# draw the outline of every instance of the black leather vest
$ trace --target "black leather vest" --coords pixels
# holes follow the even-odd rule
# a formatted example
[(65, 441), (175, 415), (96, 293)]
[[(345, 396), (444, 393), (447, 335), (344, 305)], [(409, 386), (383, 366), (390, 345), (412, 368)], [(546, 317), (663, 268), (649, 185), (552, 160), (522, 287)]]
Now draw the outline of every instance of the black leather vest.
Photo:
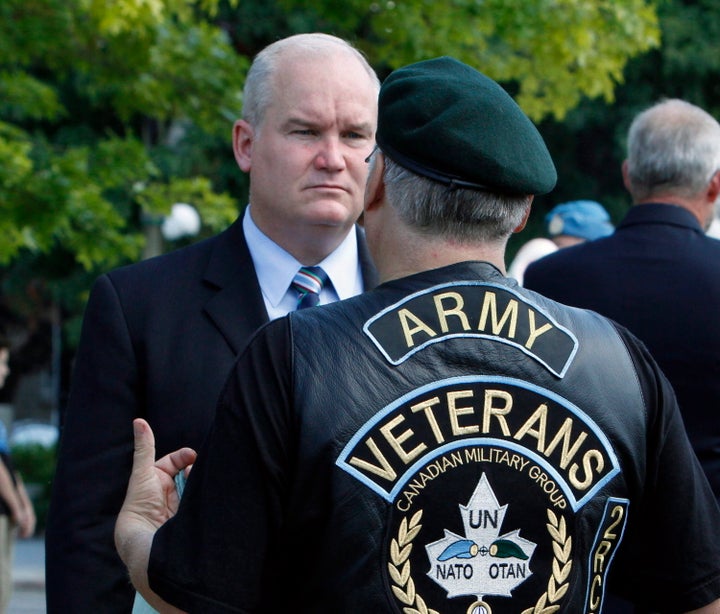
[[(314, 604), (307, 611), (431, 611), (455, 613), (517, 612), (556, 605), (567, 612), (600, 611), (611, 562), (619, 546), (634, 501), (642, 500), (646, 472), (648, 416), (632, 338), (598, 315), (553, 303), (505, 278), (488, 263), (465, 263), (390, 282), (351, 301), (291, 315), (294, 393), (297, 425), (298, 473), (290, 504), (292, 522), (287, 538), (293, 568), (300, 571), (299, 602)], [(303, 557), (312, 557), (312, 571), (304, 572)]]

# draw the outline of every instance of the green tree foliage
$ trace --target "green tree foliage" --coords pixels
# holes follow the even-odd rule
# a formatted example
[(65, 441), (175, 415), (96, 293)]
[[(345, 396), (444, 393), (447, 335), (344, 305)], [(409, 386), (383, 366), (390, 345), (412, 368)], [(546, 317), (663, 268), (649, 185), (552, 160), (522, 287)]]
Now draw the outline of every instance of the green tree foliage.
[(177, 199), (194, 205), (202, 216), (205, 235), (224, 227), (237, 216), (237, 201), (229, 194), (216, 158), (206, 153), (223, 149), (227, 159), (231, 122), (240, 113), (242, 84), (248, 63), (247, 58), (235, 52), (226, 33), (209, 21), (217, 7), (215, 1), (165, 0), (4, 0), (0, 5), (0, 237), (0, 265), (5, 265), (2, 290), (12, 299), (32, 279), (43, 279), (53, 296), (74, 316), (81, 314), (84, 292), (97, 272), (139, 258), (144, 242), (141, 222), (146, 215), (165, 215)]
[(507, 85), (532, 118), (562, 117), (584, 97), (611, 100), (626, 61), (658, 43), (658, 27), (652, 3), (644, 0), (453, 0), (444, 3), (427, 0), (313, 0), (113, 0), (3, 0), (0, 4), (0, 237), (0, 264), (5, 298), (21, 295), (29, 280), (42, 280), (50, 294), (77, 323), (90, 280), (99, 272), (140, 257), (145, 242), (142, 220), (167, 214), (174, 201), (191, 202), (201, 213), (204, 237), (229, 224), (246, 200), (246, 184), (230, 153), (230, 126), (239, 113), (245, 72), (254, 53), (273, 40), (299, 31), (326, 31), (355, 41), (383, 77), (393, 68), (417, 60), (447, 54), (458, 57)]
[[(316, 0), (312, 5), (317, 17), (342, 35), (358, 39), (358, 44), (375, 64), (394, 68), (416, 61), (442, 55), (453, 55), (501, 82), (514, 85), (516, 98), (525, 111), (537, 121), (548, 115), (561, 120), (584, 96), (612, 101), (615, 88), (622, 78), (622, 71), (628, 59), (649, 50), (660, 42), (654, 3), (644, 0), (451, 0), (444, 2), (429, 0), (384, 0), (373, 2), (362, 0)], [(300, 11), (308, 4), (300, 0), (282, 0), (282, 4), (291, 10)]]
[[(0, 201), (3, 209), (0, 230), (6, 239), (0, 246), (0, 263), (8, 263), (21, 249), (48, 254), (55, 249), (69, 250), (84, 268), (107, 267), (138, 256), (143, 239), (132, 223), (141, 202), (153, 202), (154, 212), (167, 212), (172, 204), (137, 198), (152, 186), (165, 185), (170, 193), (177, 178), (173, 165), (163, 165), (162, 150), (172, 145), (173, 135), (190, 130), (189, 125), (211, 137), (228, 137), (228, 122), (240, 112), (242, 76), (247, 66), (246, 59), (235, 53), (223, 31), (198, 19), (191, 2), (127, 0), (119, 2), (64, 0), (5, 0), (0, 7)], [(222, 226), (235, 216), (237, 207), (229, 196), (214, 193), (209, 182), (196, 182), (196, 205), (225, 212), (211, 218)]]

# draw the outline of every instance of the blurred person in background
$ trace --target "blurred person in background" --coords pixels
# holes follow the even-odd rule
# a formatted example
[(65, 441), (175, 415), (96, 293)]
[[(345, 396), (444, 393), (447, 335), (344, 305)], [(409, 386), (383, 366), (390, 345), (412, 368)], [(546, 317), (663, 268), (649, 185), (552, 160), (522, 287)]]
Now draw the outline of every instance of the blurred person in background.
[(545, 216), (545, 227), (546, 237), (538, 237), (530, 240), (519, 249), (508, 270), (508, 276), (515, 278), (521, 286), (524, 282), (524, 272), (530, 263), (565, 247), (607, 236), (612, 233), (614, 229), (607, 211), (600, 203), (589, 200), (576, 200), (557, 205)]
[(525, 286), (564, 304), (591, 309), (626, 326), (645, 343), (674, 387), (689, 437), (716, 496), (720, 501), (720, 325), (720, 242), (705, 235), (715, 213), (720, 193), (720, 124), (703, 109), (680, 99), (663, 100), (636, 116), (629, 129), (627, 158), (622, 165), (624, 183), (633, 200), (633, 205), (611, 236), (558, 251), (530, 265), (525, 273)]
[[(18, 535), (22, 538), (29, 538), (34, 534), (36, 518), (33, 505), (28, 495), (20, 474), (14, 470), (11, 456), (6, 425), (0, 419), (0, 614), (7, 613), (12, 590), (12, 570), (14, 543), (15, 536)], [(9, 364), (10, 343), (4, 332), (0, 329), (0, 389), (4, 386), (6, 379), (10, 372)]]

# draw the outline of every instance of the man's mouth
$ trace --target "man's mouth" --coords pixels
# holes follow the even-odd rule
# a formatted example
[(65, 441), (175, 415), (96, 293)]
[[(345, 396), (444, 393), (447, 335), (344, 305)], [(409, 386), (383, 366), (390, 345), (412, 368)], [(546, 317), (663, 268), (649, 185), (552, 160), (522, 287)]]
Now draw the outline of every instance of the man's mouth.
[(306, 189), (318, 190), (339, 191), (347, 192), (348, 191), (346, 187), (341, 185), (335, 184), (321, 183), (323, 184), (314, 184), (307, 187)]

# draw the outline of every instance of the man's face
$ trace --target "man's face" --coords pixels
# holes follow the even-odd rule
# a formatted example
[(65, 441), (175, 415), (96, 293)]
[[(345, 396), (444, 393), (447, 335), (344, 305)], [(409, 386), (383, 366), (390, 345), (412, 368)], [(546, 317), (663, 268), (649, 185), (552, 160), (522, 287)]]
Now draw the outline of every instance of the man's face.
[(250, 199), (254, 221), (268, 235), (283, 246), (283, 236), (310, 231), (312, 227), (332, 227), (344, 231), (349, 230), (360, 215), (367, 172), (365, 160), (373, 148), (377, 116), (377, 91), (367, 73), (357, 59), (346, 53), (339, 53), (332, 57), (300, 56), (282, 60), (273, 80), (273, 97), (260, 128), (254, 127), (252, 140), (246, 146), (251, 187)]

